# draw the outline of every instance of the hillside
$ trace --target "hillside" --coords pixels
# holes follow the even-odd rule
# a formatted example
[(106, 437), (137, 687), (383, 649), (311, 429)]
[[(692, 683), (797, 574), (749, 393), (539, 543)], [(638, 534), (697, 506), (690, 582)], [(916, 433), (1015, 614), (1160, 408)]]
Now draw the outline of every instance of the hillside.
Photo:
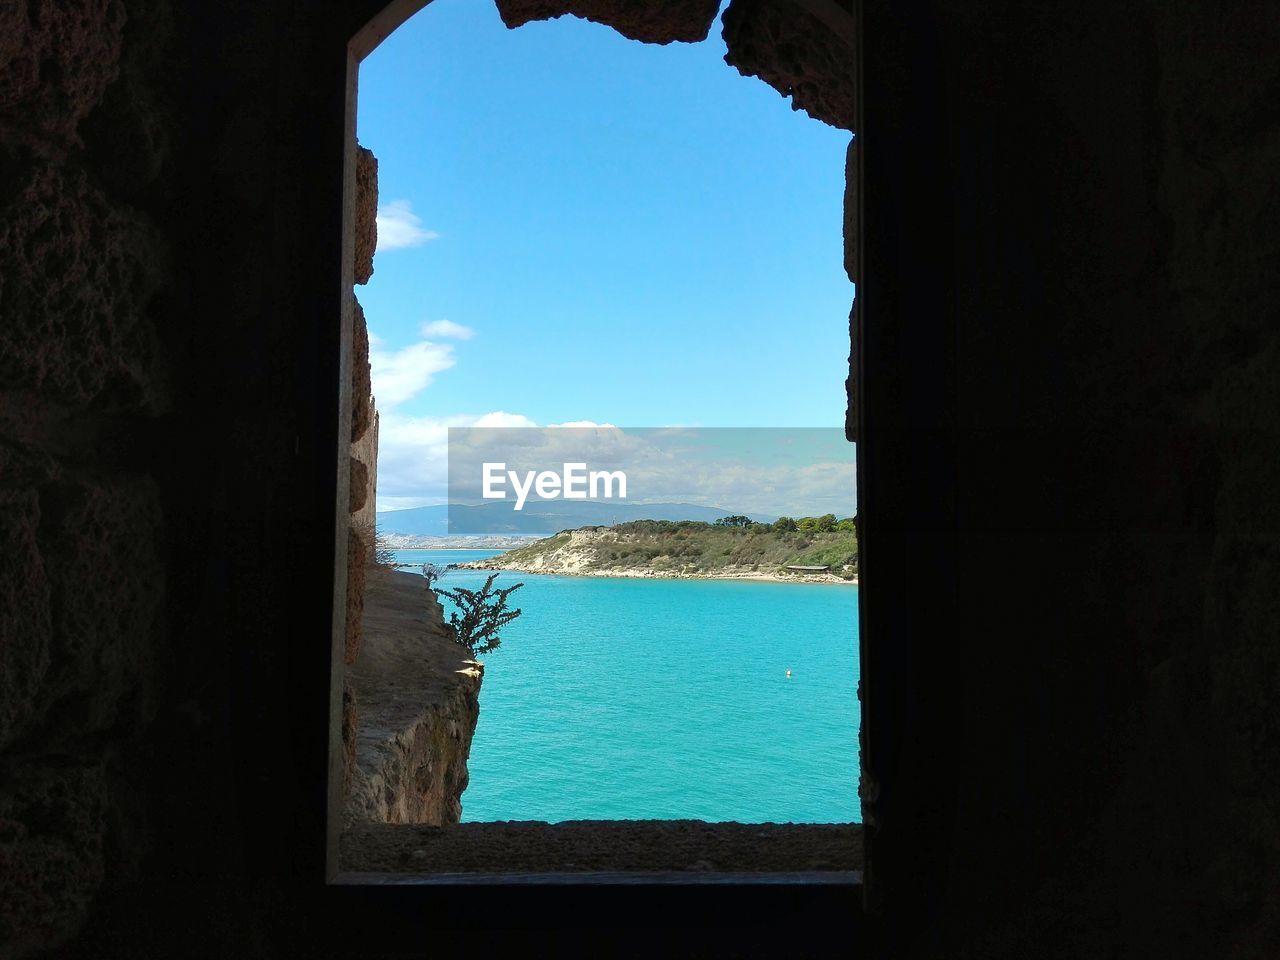
[[(586, 527), (565, 531), (489, 559), (460, 565), (471, 568), (604, 576), (717, 578), (721, 577), (790, 580), (857, 580), (857, 538), (851, 522), (842, 520), (839, 529), (830, 529), (835, 518), (791, 520), (781, 519), (774, 524), (746, 523), (738, 525), (692, 521), (637, 520), (610, 527)], [(827, 571), (795, 571), (787, 567), (829, 567)]]
[[(684, 503), (631, 503), (623, 501), (555, 500), (530, 500), (522, 511), (514, 512), (510, 501), (497, 501), (476, 505), (453, 504), (453, 530), (450, 529), (450, 506), (443, 504), (376, 513), (378, 529), (385, 534), (427, 536), (498, 534), (550, 534), (561, 530), (592, 525), (605, 525), (640, 519), (713, 521), (729, 516), (729, 511), (720, 508)], [(752, 520), (771, 522), (774, 517), (752, 514)]]

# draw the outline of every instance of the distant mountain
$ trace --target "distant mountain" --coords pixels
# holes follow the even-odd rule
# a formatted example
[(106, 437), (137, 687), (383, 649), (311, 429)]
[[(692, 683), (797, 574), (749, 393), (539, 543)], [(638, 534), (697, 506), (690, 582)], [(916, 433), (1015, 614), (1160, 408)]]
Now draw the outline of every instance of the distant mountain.
[(380, 545), (393, 550), (500, 550), (504, 551), (524, 546), (538, 539), (542, 535), (536, 534), (493, 534), (440, 536), (388, 533), (380, 535)]
[[(735, 513), (723, 509), (683, 503), (638, 504), (591, 501), (550, 500), (538, 502), (528, 501), (520, 512), (513, 511), (510, 501), (496, 501), (476, 506), (455, 506), (454, 534), (551, 534), (562, 530), (594, 525), (611, 525), (633, 520), (696, 520), (710, 522)], [(412, 536), (450, 536), (448, 520), (449, 507), (443, 504), (395, 511), (377, 512), (376, 517), (379, 530), (384, 533)], [(760, 514), (746, 514), (752, 519), (764, 523), (772, 522), (776, 517)]]

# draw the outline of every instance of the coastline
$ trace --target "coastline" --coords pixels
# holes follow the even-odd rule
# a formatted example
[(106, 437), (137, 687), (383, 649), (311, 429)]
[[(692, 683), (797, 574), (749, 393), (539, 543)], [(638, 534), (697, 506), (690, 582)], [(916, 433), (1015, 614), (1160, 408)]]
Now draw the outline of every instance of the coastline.
[(406, 543), (401, 539), (390, 537), (386, 539), (386, 548), (397, 551), (408, 550), (453, 551), (461, 552), (498, 551), (507, 551), (529, 545), (525, 543), (516, 544), (460, 545), (449, 543)]
[(533, 569), (526, 567), (502, 566), (486, 564), (481, 560), (452, 565), (458, 569), (484, 570), (488, 571), (596, 578), (682, 580), (711, 580), (765, 582), (770, 583), (802, 583), (853, 586), (858, 586), (858, 578), (844, 579), (834, 575), (784, 575), (756, 572), (705, 574), (673, 572), (661, 572), (631, 568), (619, 571), (612, 570), (576, 571), (557, 569)]

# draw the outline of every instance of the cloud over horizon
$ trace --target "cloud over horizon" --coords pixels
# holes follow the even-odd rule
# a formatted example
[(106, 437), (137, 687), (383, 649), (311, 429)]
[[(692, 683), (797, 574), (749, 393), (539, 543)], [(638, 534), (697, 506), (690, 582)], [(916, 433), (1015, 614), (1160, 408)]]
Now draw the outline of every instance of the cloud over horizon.
[(531, 427), (536, 425), (528, 417), (496, 410), (482, 415), (430, 416), (409, 416), (393, 412), (380, 412), (377, 510), (398, 509), (433, 502), (444, 502), (447, 492), (448, 431), (450, 427)]
[(381, 414), (386, 415), (396, 406), (409, 400), (430, 385), (437, 373), (453, 367), (456, 363), (452, 345), (421, 341), (396, 351), (382, 350), (380, 339), (370, 333), (370, 358), (372, 390)]
[[(633, 502), (683, 502), (753, 514), (801, 516), (831, 512), (839, 516), (851, 516), (856, 508), (854, 451), (839, 428), (763, 428), (650, 429), (625, 430), (591, 421), (569, 421), (557, 429), (527, 430), (536, 425), (524, 415), (495, 411), (478, 416), (410, 417), (392, 414), (381, 420), (377, 509), (382, 511), (445, 502), (451, 494), (464, 503), (478, 496), (479, 471), (467, 467), (490, 459), (507, 463), (509, 469), (548, 468), (554, 470), (564, 462), (585, 462), (602, 469), (625, 469), (628, 475), (628, 498)], [(453, 451), (454, 467), (473, 479), (460, 484), (457, 472), (450, 491), (450, 427), (491, 428), (455, 439), (461, 445)], [(796, 438), (802, 441), (822, 435), (829, 443), (801, 443), (802, 449), (794, 448)]]
[(379, 205), (376, 216), (377, 236), (376, 252), (415, 247), (440, 237), (439, 233), (424, 228), (422, 220), (412, 211), (410, 201), (406, 199), (400, 199)]
[(471, 340), (475, 335), (475, 331), (470, 327), (447, 320), (438, 320), (424, 323), (420, 329), (420, 334), (427, 339), (438, 337), (465, 340)]

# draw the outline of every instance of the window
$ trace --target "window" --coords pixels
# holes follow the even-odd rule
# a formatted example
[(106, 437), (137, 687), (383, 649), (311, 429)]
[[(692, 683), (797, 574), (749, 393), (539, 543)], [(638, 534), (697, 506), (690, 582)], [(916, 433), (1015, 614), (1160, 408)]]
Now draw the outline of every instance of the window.
[[(387, 830), (365, 840), (361, 871), (388, 871), (412, 874), (467, 873), (474, 877), (516, 872), (535, 876), (582, 869), (583, 862), (591, 865), (597, 880), (633, 870), (664, 871), (686, 883), (718, 876), (808, 874), (812, 880), (824, 876), (838, 883), (848, 883), (852, 877), (832, 867), (832, 844), (857, 844), (861, 836), (803, 827), (767, 829), (758, 824), (719, 824), (711, 828), (683, 827), (670, 821), (641, 826), (606, 821), (574, 830), (559, 824), (510, 828), (497, 824), (465, 823), (444, 832), (409, 826), (398, 827), (399, 839), (390, 839)], [(426, 242), (433, 225), (421, 219), (411, 203), (396, 205), (397, 195), (384, 195), (384, 222), (397, 240)], [(353, 44), (352, 79), (359, 59), (390, 32), (390, 25), (407, 17), (413, 4), (390, 7)], [(466, 336), (467, 325), (447, 317), (422, 318), (435, 326), (435, 337)], [(418, 362), (417, 372), (443, 363), (442, 353), (420, 348), (406, 359)], [(628, 864), (614, 854), (629, 847), (637, 853)], [(358, 163), (352, 156), (348, 179), (355, 182)], [(788, 852), (769, 862), (768, 850)], [(775, 862), (777, 866), (761, 875), (760, 866)], [(611, 851), (612, 856), (598, 859), (600, 849)], [(361, 559), (348, 553), (354, 566)], [(348, 231), (355, 233), (354, 215)], [(502, 670), (500, 658), (492, 669)], [(637, 56), (650, 51), (637, 47)], [(359, 703), (353, 708), (358, 723)], [(349, 634), (340, 637), (345, 647)], [(750, 869), (734, 870), (736, 864)], [(807, 844), (814, 852), (804, 853)]]

